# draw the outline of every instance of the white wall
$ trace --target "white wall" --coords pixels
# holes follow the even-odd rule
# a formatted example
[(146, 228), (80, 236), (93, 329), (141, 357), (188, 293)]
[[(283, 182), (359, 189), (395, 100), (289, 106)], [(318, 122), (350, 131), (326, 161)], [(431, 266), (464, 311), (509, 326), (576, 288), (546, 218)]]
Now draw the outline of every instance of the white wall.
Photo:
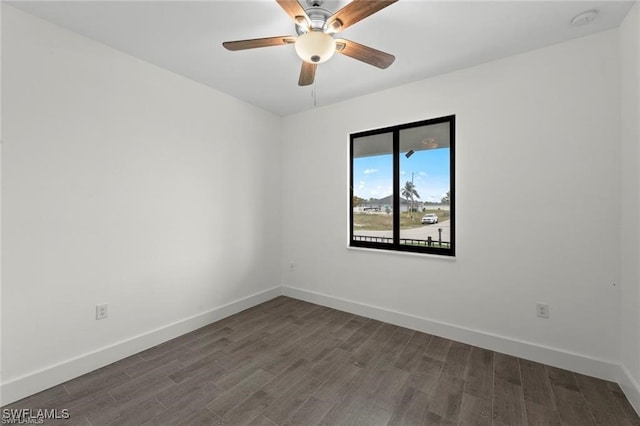
[(640, 110), (639, 106), (640, 90), (640, 3), (636, 3), (623, 22), (620, 29), (621, 73), (621, 140), (622, 144), (621, 161), (621, 283), (621, 325), (620, 329), (621, 343), (621, 360), (626, 373), (621, 380), (621, 384), (630, 400), (634, 402), (636, 410), (640, 413), (640, 222), (640, 175), (638, 170), (640, 166)]
[[(279, 293), (280, 275), (280, 118), (228, 96), (74, 34), (4, 5), (2, 27), (3, 140), (2, 167), (2, 362), (4, 402), (94, 368), (230, 312), (219, 308), (242, 299), (248, 303), (231, 305), (238, 309)], [(109, 303), (109, 319), (96, 321), (94, 310), (97, 303)]]
[[(2, 95), (2, 16), (3, 4), (0, 0), (0, 241), (1, 243), (2, 231), (1, 219), (2, 215), (2, 162), (2, 101), (1, 103)], [(2, 262), (0, 261), (0, 383), (3, 383), (3, 377), (1, 357), (2, 349), (2, 333), (1, 329), (2, 307)], [(2, 246), (0, 243), (0, 259), (2, 258)], [(2, 401), (2, 392), (0, 389), (0, 401)]]
[[(620, 128), (618, 32), (613, 30), (322, 108), (284, 118), (283, 133), (283, 194), (297, 194), (283, 199), (283, 282), (289, 294), (339, 306), (473, 343), (608, 378), (619, 358), (618, 325), (619, 283), (619, 146)], [(448, 115), (456, 114), (457, 134), (457, 259), (347, 250), (348, 206), (348, 133)], [(550, 320), (535, 318), (536, 301), (550, 304)], [(298, 201), (300, 197), (322, 201), (321, 205)]]

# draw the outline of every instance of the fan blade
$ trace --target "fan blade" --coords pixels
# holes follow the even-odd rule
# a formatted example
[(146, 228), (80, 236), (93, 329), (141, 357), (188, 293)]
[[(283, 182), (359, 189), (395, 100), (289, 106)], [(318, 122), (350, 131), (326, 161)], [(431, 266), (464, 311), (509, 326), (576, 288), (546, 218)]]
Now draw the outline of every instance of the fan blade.
[(391, 65), (395, 60), (395, 56), (375, 49), (355, 42), (343, 39), (336, 39), (336, 50), (340, 53), (353, 58), (382, 69), (385, 69)]
[(223, 46), (227, 49), (233, 51), (274, 46), (295, 43), (296, 38), (292, 36), (280, 36), (276, 37), (272, 37), (244, 40), (223, 42)]
[(296, 18), (303, 17), (307, 24), (311, 21), (310, 20), (304, 9), (297, 0), (276, 0), (277, 2), (282, 8), (291, 18), (295, 22), (298, 24), (302, 24), (301, 20)]
[(316, 71), (317, 67), (317, 64), (309, 63), (302, 60), (302, 66), (299, 78), (298, 85), (301, 86), (306, 86), (311, 85), (314, 81)]
[(333, 33), (341, 31), (371, 15), (394, 3), (399, 0), (352, 0), (348, 5), (339, 10), (327, 20), (327, 26)]

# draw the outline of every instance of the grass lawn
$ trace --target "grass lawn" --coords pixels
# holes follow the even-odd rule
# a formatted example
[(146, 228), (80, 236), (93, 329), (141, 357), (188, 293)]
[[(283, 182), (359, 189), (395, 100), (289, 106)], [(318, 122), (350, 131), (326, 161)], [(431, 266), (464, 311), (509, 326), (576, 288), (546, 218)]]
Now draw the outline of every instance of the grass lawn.
[[(393, 226), (393, 216), (390, 214), (380, 213), (354, 213), (354, 230), (391, 230)], [(428, 210), (425, 212), (415, 212), (411, 213), (407, 212), (402, 212), (400, 218), (400, 225), (401, 229), (409, 229), (423, 226), (421, 223), (421, 218), (427, 213), (434, 213), (438, 215), (439, 221), (446, 219), (448, 215), (448, 212), (441, 210)]]

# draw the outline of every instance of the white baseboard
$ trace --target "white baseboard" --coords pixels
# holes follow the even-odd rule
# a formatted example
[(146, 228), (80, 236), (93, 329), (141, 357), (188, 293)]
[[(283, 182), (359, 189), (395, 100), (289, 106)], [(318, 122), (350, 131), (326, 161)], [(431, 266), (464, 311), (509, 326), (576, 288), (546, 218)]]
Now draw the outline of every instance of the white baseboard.
[[(498, 335), (407, 314), (311, 291), (285, 286), (281, 289), (283, 295), (397, 325), (495, 351), (591, 376), (619, 383), (623, 367), (614, 363), (580, 354), (539, 345)], [(623, 390), (631, 401), (635, 391), (636, 403), (639, 387), (631, 380), (627, 380)], [(634, 407), (639, 413), (637, 402)], [(626, 374), (629, 379), (632, 377)]]
[(167, 325), (96, 350), (11, 380), (0, 385), (0, 407), (49, 388), (154, 346), (239, 312), (274, 298), (281, 295), (281, 287), (278, 286), (262, 292), (254, 294), (208, 311)]
[(625, 395), (638, 414), (640, 415), (640, 383), (636, 381), (628, 370), (625, 366), (620, 366), (620, 375), (617, 381), (625, 394)]

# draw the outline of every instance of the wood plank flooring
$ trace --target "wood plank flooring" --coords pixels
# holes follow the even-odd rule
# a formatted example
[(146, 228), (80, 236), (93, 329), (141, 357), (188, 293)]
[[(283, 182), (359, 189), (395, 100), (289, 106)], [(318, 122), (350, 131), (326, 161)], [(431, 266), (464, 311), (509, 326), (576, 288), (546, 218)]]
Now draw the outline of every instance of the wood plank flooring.
[(640, 419), (616, 384), (358, 316), (285, 297), (279, 297), (270, 301), (5, 407), (9, 409), (69, 409), (70, 418), (49, 423), (81, 425), (359, 425), (640, 425)]

